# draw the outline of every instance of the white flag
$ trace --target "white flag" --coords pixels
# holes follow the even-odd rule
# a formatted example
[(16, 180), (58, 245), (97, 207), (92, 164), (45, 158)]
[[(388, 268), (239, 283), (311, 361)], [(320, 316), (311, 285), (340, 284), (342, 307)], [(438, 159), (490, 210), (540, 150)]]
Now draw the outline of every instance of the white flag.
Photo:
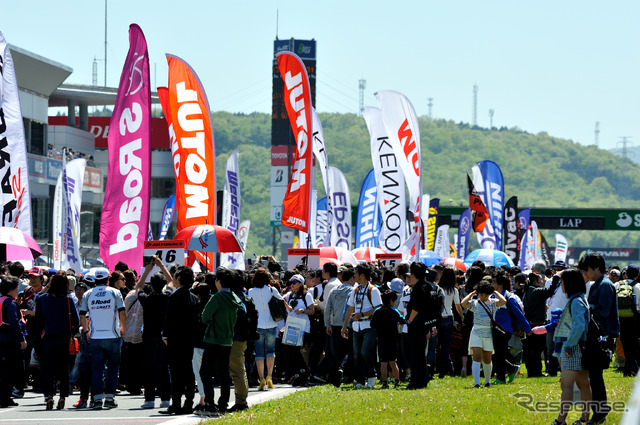
[(32, 230), (31, 197), (29, 186), (29, 178), (23, 122), (18, 91), (18, 86), (12, 59), (7, 42), (0, 31), (0, 104), (0, 179), (2, 183), (0, 193), (1, 220), (0, 225), (4, 227), (14, 227), (31, 236)]
[(310, 243), (309, 248), (317, 248), (317, 207), (317, 191), (313, 190), (311, 195), (310, 214), (309, 221), (311, 233), (311, 239), (309, 240), (309, 236), (307, 233), (300, 230), (299, 233), (299, 244), (300, 248), (306, 248), (308, 243)]
[[(329, 173), (328, 164), (328, 160), (325, 145), (322, 126), (318, 115), (314, 107), (311, 108), (312, 118), (313, 140), (313, 152), (318, 162), (322, 177), (326, 196), (331, 194), (328, 173)], [(322, 245), (328, 246), (330, 243), (330, 230), (332, 226), (333, 217), (332, 210), (332, 206), (331, 202), (327, 202), (326, 219), (327, 233)], [(317, 209), (317, 201), (316, 201), (312, 200), (311, 207), (312, 210)], [(314, 217), (316, 214), (310, 214), (310, 217)], [(315, 199), (317, 200), (317, 193)]]
[(65, 160), (56, 185), (54, 199), (53, 218), (54, 252), (53, 250), (54, 268), (61, 270), (72, 268), (77, 271), (84, 270), (80, 254), (80, 215), (82, 199), (82, 190), (86, 163), (86, 159), (74, 159), (67, 164)]
[[(230, 156), (226, 164), (225, 177), (225, 182), (223, 192), (222, 221), (222, 227), (228, 228), (235, 236), (237, 234), (241, 212), (241, 198), (240, 193), (238, 157), (239, 155), (238, 151), (234, 151)], [(222, 253), (220, 256), (220, 265), (226, 268), (244, 270), (244, 256), (242, 252), (240, 253)]]
[(556, 245), (554, 258), (554, 262), (562, 261), (566, 262), (567, 251), (568, 249), (568, 244), (567, 240), (564, 236), (560, 234), (556, 234)]
[(422, 190), (421, 177), (421, 155), (419, 127), (416, 114), (410, 101), (403, 94), (389, 90), (383, 90), (375, 94), (380, 106), (382, 118), (392, 147), (399, 164), (403, 172), (410, 196), (409, 209), (413, 214), (412, 232), (408, 239), (410, 241), (407, 245), (412, 248), (410, 252), (414, 261), (418, 261), (420, 246), (420, 214)]
[(389, 253), (399, 253), (406, 238), (406, 201), (405, 178), (389, 140), (382, 118), (380, 109), (373, 107), (364, 107), (362, 113), (370, 134), (372, 160), (377, 183), (378, 201), (381, 214), (381, 228), (379, 238), (379, 247)]
[(333, 226), (331, 230), (331, 242), (330, 246), (347, 248), (350, 252), (352, 248), (352, 228), (350, 194), (349, 188), (346, 180), (342, 172), (335, 167), (329, 167), (329, 181), (331, 193), (331, 201), (333, 204)]
[(445, 258), (449, 257), (450, 249), (450, 241), (448, 232), (449, 230), (449, 225), (442, 225), (438, 227), (435, 244), (434, 252), (444, 259)]

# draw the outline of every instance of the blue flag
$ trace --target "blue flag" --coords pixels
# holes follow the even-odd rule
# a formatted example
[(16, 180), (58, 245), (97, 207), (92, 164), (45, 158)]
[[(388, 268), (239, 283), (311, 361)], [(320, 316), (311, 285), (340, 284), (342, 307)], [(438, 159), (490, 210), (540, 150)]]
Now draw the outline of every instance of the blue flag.
[(519, 223), (520, 246), (519, 255), (519, 266), (521, 270), (524, 270), (526, 257), (527, 247), (528, 230), (530, 222), (530, 209), (523, 209), (518, 213)]
[(494, 234), (495, 246), (495, 250), (502, 250), (503, 224), (504, 198), (504, 185), (503, 176), (499, 166), (495, 162), (486, 160), (477, 162), (484, 181), (484, 197), (485, 205), (489, 213), (489, 218), (491, 222)]
[(468, 249), (468, 245), (471, 229), (472, 228), (471, 221), (471, 213), (470, 209), (467, 209), (461, 214), (458, 227), (457, 254), (457, 258), (462, 259), (466, 257)]
[(373, 169), (368, 174), (363, 183), (360, 193), (355, 233), (355, 248), (366, 247), (378, 247), (379, 243), (379, 236), (381, 225), (381, 212), (378, 206), (376, 177)]
[(171, 195), (165, 204), (162, 217), (161, 228), (158, 238), (158, 240), (164, 240), (172, 222), (175, 209), (175, 194)]

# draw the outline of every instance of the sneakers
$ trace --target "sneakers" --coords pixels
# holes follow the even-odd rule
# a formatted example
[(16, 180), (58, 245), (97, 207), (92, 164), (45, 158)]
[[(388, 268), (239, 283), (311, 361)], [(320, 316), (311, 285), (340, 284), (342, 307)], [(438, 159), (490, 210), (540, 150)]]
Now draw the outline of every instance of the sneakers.
[(104, 400), (103, 407), (106, 409), (116, 408), (119, 406), (113, 398), (107, 398)]
[[(141, 409), (151, 409), (155, 408), (155, 402), (153, 401), (146, 401), (141, 405)], [(166, 406), (162, 406), (160, 407), (164, 407)]]
[(507, 383), (511, 383), (517, 378), (520, 371), (520, 366), (518, 365), (515, 370), (514, 372), (508, 374)]
[(168, 400), (162, 400), (159, 406), (161, 408), (168, 408), (170, 405), (170, 401)]
[(11, 395), (12, 398), (16, 398), (20, 399), (24, 397), (24, 391), (20, 391), (19, 389), (15, 388), (14, 388)]
[(259, 386), (258, 391), (264, 391), (267, 384), (267, 383), (266, 379), (263, 378), (260, 382)]
[(232, 412), (236, 412), (246, 410), (250, 407), (246, 404), (235, 404), (227, 411)]
[(377, 380), (376, 377), (369, 377), (371, 378), (367, 378), (367, 382), (365, 386), (367, 388), (374, 388), (375, 385)]
[(476, 384), (475, 383), (474, 388), (481, 388), (481, 385), (480, 384)]
[(484, 386), (485, 388), (489, 388), (491, 387), (491, 383), (487, 382), (487, 384), (486, 382)]
[(274, 388), (274, 385), (271, 377), (268, 376), (266, 379), (266, 382), (267, 388), (272, 389)]
[(171, 405), (165, 410), (161, 410), (158, 412), (159, 414), (168, 415), (177, 415), (182, 414), (182, 410), (180, 407)]
[(381, 389), (389, 389), (389, 385), (387, 381), (382, 381), (382, 384)]
[(103, 407), (103, 401), (101, 400), (95, 400), (91, 402), (91, 409), (96, 410), (101, 410)]

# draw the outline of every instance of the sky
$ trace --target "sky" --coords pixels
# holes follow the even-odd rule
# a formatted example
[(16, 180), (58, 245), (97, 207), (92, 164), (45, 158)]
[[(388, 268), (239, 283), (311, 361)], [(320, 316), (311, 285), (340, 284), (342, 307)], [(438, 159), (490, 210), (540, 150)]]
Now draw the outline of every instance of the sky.
[[(133, 22), (141, 26), (148, 43), (153, 87), (167, 84), (166, 52), (185, 59), (199, 75), (206, 91), (212, 111), (271, 113), (271, 70), (275, 37), (317, 40), (317, 90), (316, 109), (320, 112), (358, 113), (359, 105), (358, 80), (365, 79), (364, 105), (377, 105), (374, 93), (382, 89), (395, 89), (410, 98), (418, 115), (428, 115), (428, 99), (433, 98), (432, 117), (472, 123), (473, 87), (478, 85), (477, 124), (488, 128), (490, 108), (494, 110), (493, 126), (517, 127), (531, 133), (543, 132), (587, 145), (595, 143), (594, 128), (599, 121), (599, 146), (606, 149), (615, 148), (623, 135), (635, 145), (640, 145), (640, 58), (636, 44), (640, 37), (640, 1), (547, 0), (529, 1), (501, 0), (419, 1), (301, 0), (219, 1), (107, 0), (107, 86), (117, 87), (128, 48), (128, 27)], [(91, 85), (93, 60), (98, 59), (98, 85), (104, 85), (105, 0), (23, 1), (0, 0), (0, 30), (10, 43), (74, 69), (66, 83)]]

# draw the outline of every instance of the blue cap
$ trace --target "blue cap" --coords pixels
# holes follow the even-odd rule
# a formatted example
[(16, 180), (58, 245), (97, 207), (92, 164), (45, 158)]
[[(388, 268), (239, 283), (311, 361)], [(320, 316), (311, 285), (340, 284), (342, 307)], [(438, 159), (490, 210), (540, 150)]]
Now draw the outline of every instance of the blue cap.
[(397, 278), (395, 278), (390, 281), (389, 286), (390, 289), (397, 293), (402, 293), (404, 287), (404, 283), (401, 279)]
[(555, 322), (559, 321), (563, 313), (563, 310), (559, 308), (558, 308), (551, 310), (551, 322), (555, 323)]

